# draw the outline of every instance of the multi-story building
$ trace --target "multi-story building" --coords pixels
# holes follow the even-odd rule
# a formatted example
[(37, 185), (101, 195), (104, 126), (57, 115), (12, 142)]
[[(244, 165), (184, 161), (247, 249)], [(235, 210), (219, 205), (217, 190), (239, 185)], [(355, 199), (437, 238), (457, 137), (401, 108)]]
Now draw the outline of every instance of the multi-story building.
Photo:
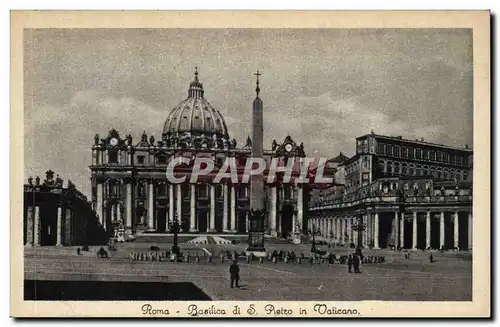
[[(145, 133), (135, 143), (131, 135), (123, 137), (113, 128), (105, 138), (95, 136), (92, 152), (91, 178), (92, 182), (92, 203), (104, 227), (110, 231), (115, 224), (122, 225), (128, 235), (138, 232), (168, 232), (176, 215), (181, 226), (181, 232), (211, 232), (244, 233), (248, 231), (247, 215), (249, 208), (250, 185), (224, 178), (220, 183), (213, 183), (214, 175), (200, 176), (196, 183), (189, 183), (194, 160), (199, 157), (212, 158), (216, 163), (215, 171), (219, 170), (228, 156), (236, 159), (239, 173), (243, 170), (252, 148), (251, 138), (242, 146), (238, 147), (236, 141), (230, 138), (228, 127), (221, 112), (207, 101), (203, 86), (196, 71), (194, 79), (190, 84), (187, 98), (179, 103), (167, 116), (159, 139)], [(279, 178), (274, 182), (265, 184), (265, 204), (267, 208), (267, 234), (287, 236), (293, 231), (305, 231), (307, 219), (307, 194), (300, 185), (282, 183)], [(273, 141), (271, 147), (263, 150), (264, 159), (269, 162), (271, 158), (300, 158), (305, 156), (303, 145), (287, 137), (282, 143)], [(176, 175), (188, 177), (184, 183), (174, 184), (167, 179), (166, 168), (171, 159), (180, 156), (191, 158), (190, 164), (176, 167)], [(264, 172), (264, 179), (267, 180), (268, 168)], [(257, 96), (255, 103), (263, 104)]]
[[(316, 191), (310, 202), (310, 230), (320, 230), (321, 234), (340, 244), (358, 244), (358, 237), (362, 246), (416, 248), (472, 248), (472, 177), (473, 151), (470, 147), (458, 148), (426, 142), (422, 139), (413, 140), (374, 134), (373, 132), (356, 138), (356, 154), (341, 164), (344, 173), (345, 186), (340, 196), (331, 189)], [(354, 232), (363, 229), (362, 233)]]

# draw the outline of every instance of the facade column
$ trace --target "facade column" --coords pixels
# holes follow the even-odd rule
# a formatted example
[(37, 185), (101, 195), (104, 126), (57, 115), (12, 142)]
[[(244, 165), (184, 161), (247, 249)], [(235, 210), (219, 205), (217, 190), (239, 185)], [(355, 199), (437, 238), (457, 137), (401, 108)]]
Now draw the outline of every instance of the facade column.
[(275, 184), (270, 187), (270, 211), (269, 218), (270, 234), (277, 237), (277, 190)]
[(126, 215), (125, 219), (126, 219), (125, 223), (125, 227), (126, 231), (131, 231), (132, 227), (132, 184), (130, 180), (126, 185)]
[(404, 213), (401, 213), (400, 226), (400, 246), (401, 248), (405, 248), (404, 237), (405, 217)]
[(418, 235), (417, 224), (417, 211), (413, 212), (413, 217), (412, 221), (413, 225), (412, 232), (412, 248), (415, 249), (417, 248), (417, 239)]
[(169, 219), (167, 222), (167, 228), (168, 230), (168, 226), (172, 224), (174, 219), (174, 186), (173, 184), (169, 184), (168, 186), (169, 194)]
[(427, 211), (426, 218), (426, 249), (430, 249), (431, 247), (431, 215), (430, 211)]
[(336, 243), (340, 243), (340, 221), (338, 217), (335, 217), (335, 234), (334, 232)]
[(379, 249), (379, 217), (377, 212), (375, 212), (374, 217), (374, 247), (375, 249)]
[(176, 210), (177, 218), (180, 225), (182, 222), (182, 184), (176, 184)]
[(228, 232), (230, 228), (229, 229), (228, 209), (228, 200), (229, 196), (228, 191), (228, 187), (227, 183), (224, 183), (223, 186), (223, 220), (222, 231), (224, 232)]
[(210, 232), (214, 232), (216, 230), (215, 227), (215, 202), (216, 204), (215, 197), (215, 185), (210, 185), (210, 223), (209, 230)]
[(237, 230), (236, 221), (236, 194), (234, 185), (231, 185), (230, 193), (231, 191), (230, 197), (231, 217), (231, 230), (234, 234)]
[(454, 248), (457, 249), (459, 248), (459, 218), (458, 211), (455, 211), (454, 214)]
[(155, 228), (155, 223), (154, 221), (155, 217), (155, 213), (154, 192), (154, 184), (153, 180), (149, 180), (148, 204), (148, 230), (154, 230)]
[(40, 212), (40, 208), (39, 206), (35, 206), (34, 219), (34, 228), (33, 245), (35, 246), (39, 246), (41, 243), (41, 229)]
[(298, 185), (296, 195), (297, 193), (297, 220), (300, 227), (298, 231), (301, 235), (302, 234), (304, 229), (303, 222), (303, 190), (302, 185)]
[(100, 225), (101, 224), (104, 228), (105, 223), (104, 219), (103, 204), (103, 189), (104, 185), (101, 183), (97, 183), (97, 195), (96, 212), (99, 218)]
[(56, 239), (56, 244), (57, 246), (61, 246), (62, 244), (62, 240), (63, 228), (62, 224), (63, 220), (62, 213), (62, 208), (63, 207), (59, 206), (57, 208), (57, 226), (56, 230), (57, 234)]
[(444, 247), (445, 239), (445, 229), (444, 216), (444, 212), (441, 212), (440, 215), (440, 245), (439, 247), (440, 249)]
[(64, 243), (67, 245), (73, 245), (72, 231), (74, 227), (73, 228), (72, 222), (73, 218), (72, 217), (72, 212), (70, 208), (66, 208), (65, 223), (65, 238)]
[(366, 215), (367, 223), (367, 246), (370, 247), (373, 243), (373, 221), (371, 216), (371, 212)]
[(341, 221), (342, 223), (342, 244), (346, 245), (347, 241), (346, 237), (347, 229), (347, 218), (344, 216), (343, 216)]
[(470, 211), (468, 214), (468, 249), (471, 250), (473, 249), (473, 229), (472, 214)]
[(197, 232), (197, 224), (196, 217), (197, 219), (196, 210), (196, 184), (190, 184), (190, 229), (189, 227), (190, 232)]

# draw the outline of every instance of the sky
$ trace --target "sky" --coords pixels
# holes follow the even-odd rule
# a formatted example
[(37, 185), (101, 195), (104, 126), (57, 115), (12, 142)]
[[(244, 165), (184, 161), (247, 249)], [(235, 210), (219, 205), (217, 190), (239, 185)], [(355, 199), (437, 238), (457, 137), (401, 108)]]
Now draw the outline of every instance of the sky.
[(373, 131), (378, 134), (415, 139), (461, 147), (473, 144), (473, 93), (472, 30), (468, 29), (26, 29), (24, 36), (24, 128), (25, 178), (39, 175), (42, 179), (46, 170), (51, 169), (65, 180), (70, 179), (85, 194), (90, 195), (90, 179), (91, 149), (95, 133), (105, 137), (113, 127), (123, 136), (129, 133), (138, 141), (143, 131), (159, 140), (168, 113), (187, 96), (189, 84), (194, 79), (194, 66), (198, 67), (200, 80), (204, 85), (205, 97), (225, 118), (230, 134), (242, 147), (251, 132), (251, 116), (252, 102), (255, 97), (255, 71), (260, 70), (260, 97), (264, 103), (264, 147), (269, 149), (274, 138), (279, 144), (288, 134), (298, 143), (303, 142), (307, 155), (335, 157), (340, 151), (349, 156), (355, 153), (355, 138)]

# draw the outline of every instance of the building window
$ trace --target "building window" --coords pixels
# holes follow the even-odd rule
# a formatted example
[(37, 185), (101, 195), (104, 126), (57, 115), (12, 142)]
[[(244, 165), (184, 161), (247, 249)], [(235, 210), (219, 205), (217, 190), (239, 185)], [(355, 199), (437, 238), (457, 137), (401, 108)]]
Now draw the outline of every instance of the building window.
[(429, 176), (429, 170), (428, 166), (424, 166), (423, 169), (423, 176)]
[(424, 160), (428, 160), (429, 158), (429, 151), (427, 150), (423, 150), (423, 158)]
[(422, 176), (422, 172), (421, 167), (422, 166), (418, 165), (416, 167), (416, 176)]
[(164, 184), (158, 184), (156, 188), (156, 192), (157, 196), (162, 197), (166, 196), (166, 185)]
[(442, 178), (442, 172), (441, 168), (438, 168), (437, 171), (437, 179), (441, 180)]
[(367, 140), (364, 140), (363, 143), (363, 152), (366, 153), (368, 152), (368, 144)]
[(436, 178), (437, 176), (436, 171), (434, 167), (431, 167), (430, 169), (430, 173), (432, 177)]
[(397, 162), (395, 162), (394, 165), (394, 173), (396, 174), (400, 174), (400, 164)]
[(408, 157), (408, 153), (407, 149), (408, 150), (406, 146), (402, 146), (402, 156), (404, 157)]
[(118, 163), (118, 151), (114, 150), (108, 150), (108, 163), (114, 164)]
[(140, 165), (144, 164), (145, 158), (145, 156), (143, 155), (139, 155), (138, 157), (137, 155), (138, 163), (138, 164), (142, 164)]
[(401, 155), (400, 150), (401, 150), (400, 146), (395, 146), (395, 150), (394, 148), (395, 152), (394, 155), (398, 157), (402, 156)]
[(455, 177), (455, 171), (453, 170), (451, 171), (450, 172), (450, 178), (451, 180), (455, 180), (456, 175)]
[(385, 154), (389, 156), (393, 155), (392, 154), (392, 150), (393, 146), (391, 145), (387, 145), (385, 149)]
[(167, 157), (165, 155), (161, 155), (157, 157), (157, 162), (158, 164), (162, 164), (163, 165), (167, 163)]
[(440, 151), (438, 151), (438, 160), (439, 162), (443, 162), (444, 161), (444, 157), (442, 152)]
[(369, 160), (368, 156), (365, 156), (363, 159), (363, 168), (369, 168)]
[(409, 154), (409, 158), (412, 159), (414, 159), (415, 155), (415, 149), (411, 148), (408, 149)]
[(201, 184), (196, 187), (197, 192), (197, 196), (201, 198), (206, 198), (208, 197), (207, 186), (206, 184)]
[(436, 161), (436, 151), (430, 151), (430, 160), (435, 161)]
[(392, 162), (388, 162), (387, 165), (387, 172), (388, 174), (392, 174), (393, 170)]
[(421, 160), (422, 158), (422, 150), (420, 149), (416, 149), (416, 159), (417, 159)]
[(465, 171), (462, 176), (462, 180), (465, 181), (467, 180), (468, 176), (468, 175)]
[(407, 175), (407, 164), (405, 163), (403, 163), (401, 167), (402, 168), (401, 170), (401, 174), (403, 175)]

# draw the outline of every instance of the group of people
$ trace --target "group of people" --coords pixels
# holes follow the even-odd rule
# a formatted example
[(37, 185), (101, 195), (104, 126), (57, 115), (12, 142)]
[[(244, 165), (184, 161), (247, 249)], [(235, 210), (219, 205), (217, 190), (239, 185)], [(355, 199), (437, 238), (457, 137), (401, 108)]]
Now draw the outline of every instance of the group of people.
[(362, 256), (360, 254), (356, 253), (353, 255), (349, 254), (348, 257), (347, 261), (348, 267), (348, 273), (352, 273), (352, 269), (354, 268), (354, 273), (360, 273), (360, 265), (362, 260)]

